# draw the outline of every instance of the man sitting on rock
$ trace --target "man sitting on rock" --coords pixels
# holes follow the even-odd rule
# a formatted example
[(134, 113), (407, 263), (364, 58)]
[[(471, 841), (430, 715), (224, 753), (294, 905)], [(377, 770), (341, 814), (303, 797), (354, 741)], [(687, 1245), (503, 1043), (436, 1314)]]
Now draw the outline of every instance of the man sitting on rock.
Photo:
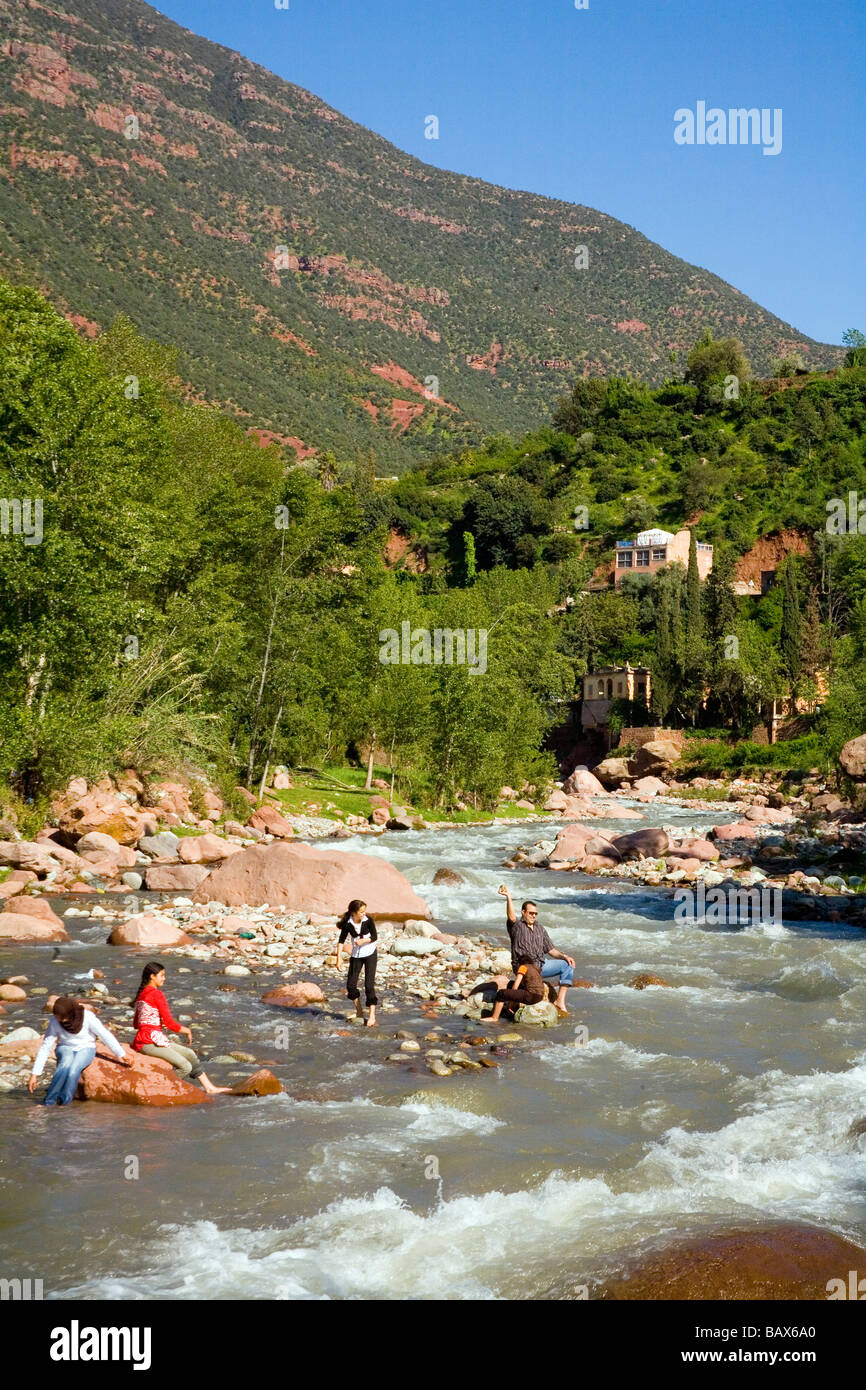
[(575, 960), (555, 948), (547, 932), (537, 921), (538, 913), (537, 904), (528, 900), (522, 904), (520, 919), (516, 914), (508, 887), (501, 884), (499, 894), (506, 897), (507, 911), (507, 927), (511, 944), (512, 968), (516, 975), (520, 960), (526, 960), (537, 968), (543, 981), (558, 980), (558, 990), (554, 1004), (560, 1016), (569, 1016), (565, 1005), (566, 989), (573, 984)]

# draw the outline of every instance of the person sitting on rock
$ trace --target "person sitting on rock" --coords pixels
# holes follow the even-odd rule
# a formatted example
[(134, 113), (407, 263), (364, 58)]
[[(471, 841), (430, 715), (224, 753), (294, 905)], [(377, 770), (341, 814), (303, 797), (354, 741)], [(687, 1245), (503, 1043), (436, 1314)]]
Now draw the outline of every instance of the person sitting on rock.
[(46, 1106), (65, 1105), (73, 1100), (81, 1075), (96, 1056), (96, 1039), (104, 1043), (125, 1067), (133, 1065), (126, 1058), (122, 1046), (93, 1012), (78, 1001), (61, 995), (54, 1001), (51, 1019), (35, 1058), (27, 1089), (32, 1094), (45, 1065), (53, 1041), (55, 1041), (57, 1066), (44, 1100)]
[(169, 1032), (186, 1034), (190, 1044), (192, 1040), (191, 1028), (177, 1022), (172, 1016), (162, 990), (165, 979), (165, 967), (159, 962), (149, 962), (144, 968), (139, 988), (135, 998), (134, 1024), (137, 1030), (132, 1046), (134, 1050), (169, 1062), (182, 1079), (197, 1079), (208, 1094), (230, 1093), (231, 1087), (216, 1087), (206, 1075), (193, 1048), (169, 1041), (162, 1029), (163, 1024)]
[(544, 981), (557, 980), (559, 985), (554, 1005), (560, 1016), (567, 1017), (569, 1012), (565, 1006), (566, 990), (573, 984), (575, 960), (555, 948), (547, 932), (537, 921), (538, 913), (537, 904), (528, 900), (522, 904), (520, 919), (516, 914), (509, 890), (506, 885), (500, 885), (498, 893), (506, 897), (507, 913), (507, 929), (511, 943), (512, 969), (516, 971), (518, 960), (522, 958), (529, 959), (538, 969)]
[(509, 1015), (513, 1017), (517, 1009), (524, 1005), (529, 1006), (541, 1002), (545, 995), (545, 987), (540, 970), (530, 959), (523, 957), (518, 963), (513, 984), (497, 990), (493, 1012), (485, 1022), (495, 1023), (499, 1021), (504, 1008), (508, 1008)]
[(364, 970), (364, 984), (365, 1000), (370, 1012), (365, 1026), (376, 1027), (376, 1008), (375, 977), (377, 961), (377, 930), (372, 918), (366, 914), (366, 904), (361, 900), (351, 900), (346, 912), (338, 922), (339, 932), (337, 948), (337, 971), (342, 971), (343, 955), (343, 944), (348, 938), (352, 939), (351, 953), (347, 978), (347, 996), (355, 1002), (356, 1016), (363, 1018), (358, 982), (362, 966)]

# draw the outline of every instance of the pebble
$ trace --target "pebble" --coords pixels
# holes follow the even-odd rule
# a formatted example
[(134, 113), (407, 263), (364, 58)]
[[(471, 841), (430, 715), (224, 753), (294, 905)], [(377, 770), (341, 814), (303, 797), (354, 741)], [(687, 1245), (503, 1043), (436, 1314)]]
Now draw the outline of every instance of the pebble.
[(403, 1041), (400, 1046), (400, 1050), (403, 1052), (407, 1052), (411, 1053), (416, 1052), (420, 1052), (420, 1044), (415, 1041)]
[(224, 968), (223, 975), (237, 977), (248, 976), (252, 973), (249, 968), (245, 966), (236, 964), (230, 964)]
[(234, 1051), (228, 1055), (233, 1059), (245, 1063), (255, 1063), (257, 1059), (256, 1056), (247, 1052), (239, 1051)]
[(452, 1074), (451, 1070), (444, 1062), (437, 1058), (432, 1058), (428, 1063), (428, 1070), (433, 1074), (441, 1077), (448, 1076)]

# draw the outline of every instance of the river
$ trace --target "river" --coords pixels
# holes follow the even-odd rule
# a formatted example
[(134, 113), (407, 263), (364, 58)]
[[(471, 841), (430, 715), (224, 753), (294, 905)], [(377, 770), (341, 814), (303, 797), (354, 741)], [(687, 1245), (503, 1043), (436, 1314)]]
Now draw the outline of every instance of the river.
[[(795, 1217), (826, 1225), (862, 1243), (866, 1237), (866, 1141), (849, 1138), (850, 1123), (866, 1112), (866, 939), (845, 923), (767, 923), (733, 929), (675, 923), (671, 899), (656, 891), (550, 871), (509, 872), (500, 867), (514, 847), (549, 834), (549, 827), (526, 824), (355, 837), (339, 847), (387, 857), (419, 888), (444, 931), (501, 935), (505, 917), (496, 886), (505, 880), (517, 901), (532, 896), (552, 937), (596, 988), (570, 992), (571, 1019), (550, 1030), (524, 1031), (526, 1043), (498, 1069), (439, 1078), (384, 1062), (399, 1027), (421, 1036), (433, 1025), (410, 1007), (381, 1013), (382, 1029), (346, 1032), (340, 1012), (277, 1016), (260, 1004), (261, 981), (242, 980), (232, 992), (219, 991), (215, 964), (167, 956), (169, 1002), (189, 1019), (204, 1056), (243, 1048), (274, 1070), (288, 1090), (282, 1096), (169, 1110), (92, 1105), (47, 1110), (18, 1095), (0, 1096), (4, 1266), (43, 1281), (46, 1298), (490, 1299), (580, 1296), (645, 1245), (719, 1226)], [(73, 991), (95, 964), (122, 997), (135, 988), (142, 957), (105, 944), (105, 927), (71, 922), (76, 941), (53, 963), (46, 948), (6, 948), (2, 970), (22, 969), (33, 982)], [(723, 816), (667, 806), (647, 809), (646, 823), (705, 828)], [(640, 971), (656, 972), (677, 988), (634, 991), (626, 983)], [(432, 874), (443, 864), (461, 871), (463, 886), (433, 887)], [(208, 1072), (220, 1082), (252, 1067), (215, 1065)], [(434, 1025), (460, 1035), (464, 1021), (443, 1014)], [(275, 1044), (277, 1023), (289, 1028), (289, 1048)], [(2, 1023), (38, 1022), (20, 1010)]]

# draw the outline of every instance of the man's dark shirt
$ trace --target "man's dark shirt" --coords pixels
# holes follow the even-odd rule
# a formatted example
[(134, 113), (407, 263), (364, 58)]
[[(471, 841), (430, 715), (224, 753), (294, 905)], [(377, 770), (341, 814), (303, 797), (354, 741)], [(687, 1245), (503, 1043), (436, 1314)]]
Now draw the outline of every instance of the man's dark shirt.
[(540, 970), (544, 963), (545, 956), (554, 949), (552, 941), (544, 928), (537, 924), (531, 929), (520, 914), (514, 923), (506, 922), (511, 944), (512, 971), (516, 972), (518, 962), (522, 959), (529, 959)]

